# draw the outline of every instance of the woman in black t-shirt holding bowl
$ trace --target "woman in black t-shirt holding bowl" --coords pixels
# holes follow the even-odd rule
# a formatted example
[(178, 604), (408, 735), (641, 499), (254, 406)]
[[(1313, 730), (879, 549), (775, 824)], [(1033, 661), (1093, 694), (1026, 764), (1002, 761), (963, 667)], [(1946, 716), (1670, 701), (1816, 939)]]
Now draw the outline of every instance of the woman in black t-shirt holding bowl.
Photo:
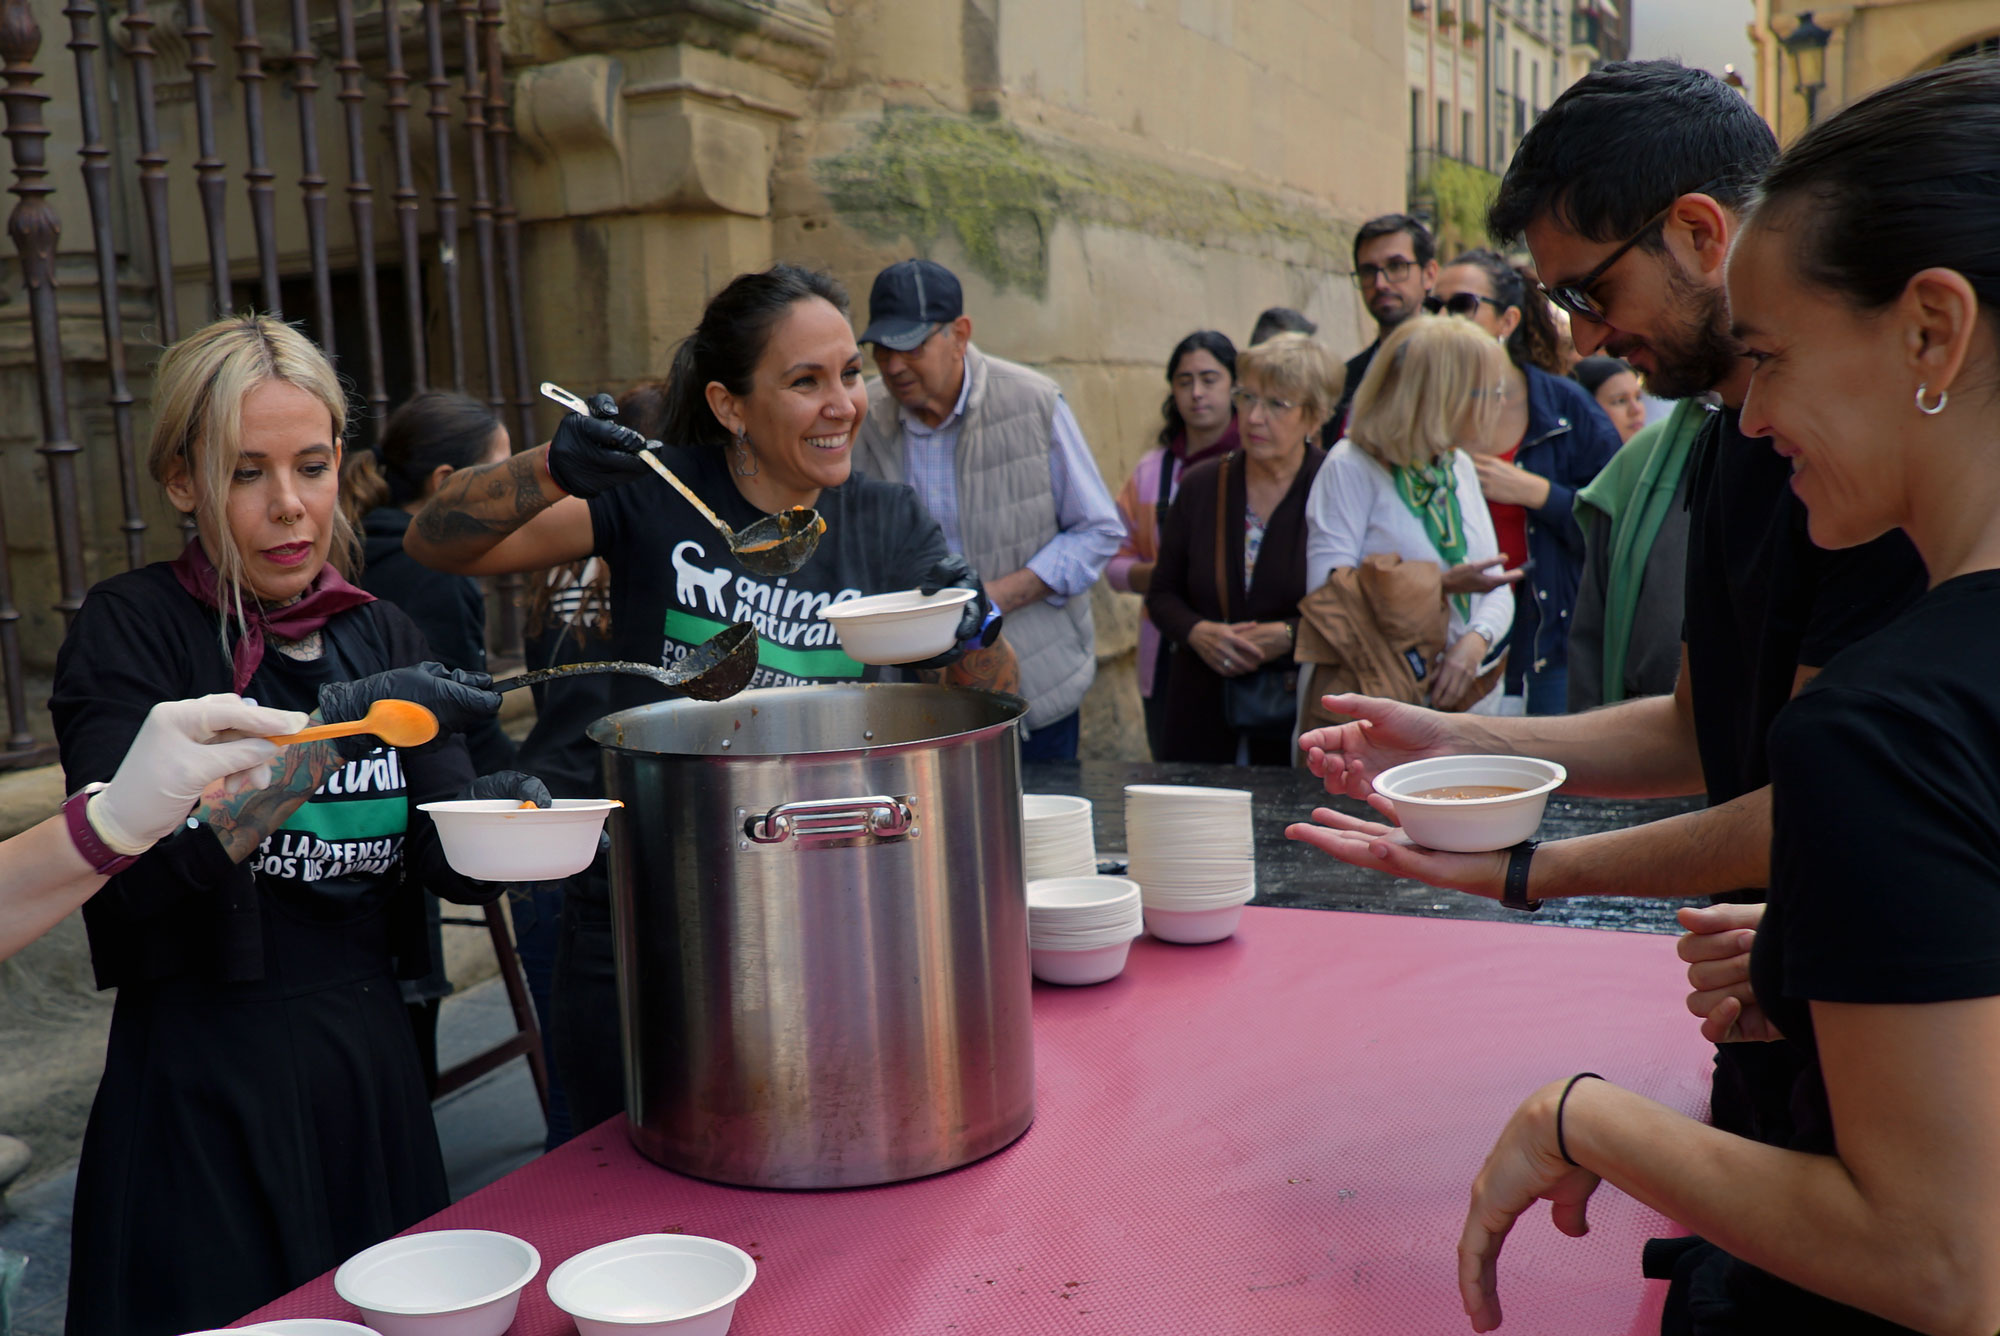
[[(1731, 315), (1756, 369), (1741, 424), (1788, 459), (1817, 544), (1846, 549), (1902, 527), (1926, 562), (1931, 588), (1891, 629), (1842, 652), (1781, 713), (1770, 736), (1774, 823), (1769, 903), (1751, 955), (1752, 1006), (1810, 1059), (1791, 1100), (1798, 1126), (1788, 1146), (1763, 1145), (1712, 1129), (1597, 1078), (1552, 1083), (1520, 1106), (1478, 1178), (1459, 1252), (1460, 1285), (1475, 1331), (1500, 1323), (1493, 1270), (1505, 1232), (1540, 1197), (1552, 1201), (1558, 1228), (1581, 1234), (1586, 1200), (1603, 1178), (1699, 1235), (1676, 1259), (1665, 1330), (1704, 1333), (1992, 1332), (2000, 1328), (2000, 649), (2000, 209), (2000, 65), (1967, 61), (1915, 76), (1869, 97), (1805, 133), (1772, 171), (1728, 261)], [(1709, 1017), (1713, 1026), (1751, 1020), (1735, 997)]]
[[(567, 415), (550, 443), (497, 465), (454, 473), (410, 526), (406, 548), (427, 565), (468, 575), (529, 571), (599, 555), (610, 563), (612, 638), (618, 659), (671, 664), (733, 622), (753, 622), (760, 636), (754, 687), (878, 680), (882, 672), (848, 657), (818, 612), (834, 600), (923, 587), (964, 586), (976, 592), (959, 629), (964, 641), (984, 624), (989, 606), (974, 571), (948, 554), (942, 531), (911, 488), (853, 474), (851, 452), (867, 407), (860, 352), (847, 319), (845, 291), (825, 275), (781, 263), (766, 272), (740, 275), (718, 292), (674, 358), (661, 459), (734, 530), (795, 505), (817, 509), (828, 527), (813, 556), (791, 576), (763, 576), (744, 570), (705, 519), (634, 454), (646, 441), (610, 418), (616, 406), (604, 395), (592, 405), (602, 416)], [(579, 1132), (624, 1109), (606, 880), (602, 858), (568, 886), (553, 989), (551, 1046)], [(1012, 651), (998, 641), (942, 668), (949, 682), (1011, 691), (1016, 681)], [(614, 709), (660, 698), (651, 681), (620, 676), (612, 683)]]

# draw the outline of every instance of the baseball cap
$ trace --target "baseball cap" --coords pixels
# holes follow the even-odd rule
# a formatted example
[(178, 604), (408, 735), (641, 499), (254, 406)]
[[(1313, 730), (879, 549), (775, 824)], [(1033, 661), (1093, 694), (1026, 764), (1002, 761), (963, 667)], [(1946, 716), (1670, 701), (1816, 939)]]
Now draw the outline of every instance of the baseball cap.
[(874, 280), (869, 299), (870, 323), (858, 342), (877, 344), (898, 352), (910, 352), (923, 342), (933, 326), (955, 320), (963, 313), (962, 289), (955, 275), (941, 264), (927, 259), (912, 259), (896, 263), (882, 270)]

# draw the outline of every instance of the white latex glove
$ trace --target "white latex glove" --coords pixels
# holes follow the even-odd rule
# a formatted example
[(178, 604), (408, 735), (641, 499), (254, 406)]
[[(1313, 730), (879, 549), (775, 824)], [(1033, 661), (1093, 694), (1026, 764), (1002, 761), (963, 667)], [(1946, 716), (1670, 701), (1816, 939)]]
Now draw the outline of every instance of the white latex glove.
[(266, 786), (278, 748), (263, 738), (299, 731), (307, 725), (307, 714), (259, 707), (232, 694), (217, 694), (195, 699), (164, 702), (152, 708), (110, 784), (92, 796), (87, 808), (89, 821), (103, 843), (118, 854), (138, 855), (179, 826), (210, 786), (220, 781), (226, 793)]

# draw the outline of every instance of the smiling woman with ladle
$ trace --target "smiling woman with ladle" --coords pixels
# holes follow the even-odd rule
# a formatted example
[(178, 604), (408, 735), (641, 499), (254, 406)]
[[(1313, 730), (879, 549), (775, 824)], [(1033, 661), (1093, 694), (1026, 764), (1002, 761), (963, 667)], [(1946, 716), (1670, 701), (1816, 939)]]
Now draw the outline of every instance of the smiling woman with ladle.
[[(497, 465), (453, 474), (405, 534), (406, 549), (427, 564), (472, 575), (528, 571), (598, 555), (611, 564), (612, 641), (616, 658), (674, 666), (732, 623), (754, 623), (760, 660), (751, 687), (878, 680), (882, 672), (847, 657), (818, 612), (834, 600), (914, 588), (967, 587), (976, 592), (959, 627), (960, 641), (991, 645), (921, 664), (960, 684), (1012, 688), (1012, 650), (991, 641), (988, 604), (975, 573), (949, 556), (943, 534), (911, 488), (853, 475), (850, 454), (867, 405), (860, 356), (840, 285), (824, 275), (780, 264), (765, 272), (739, 276), (718, 292), (674, 358), (658, 460), (641, 458), (646, 441), (612, 419), (608, 395), (565, 417), (550, 443)], [(623, 1108), (606, 879), (601, 861), (568, 885), (554, 987), (550, 1045), (579, 1129), (589, 1127)], [(816, 510), (826, 529), (804, 564), (763, 572), (742, 531), (800, 507)], [(659, 699), (653, 683), (621, 676), (613, 687), (614, 706)], [(712, 516), (704, 515), (655, 470), (667, 468)]]

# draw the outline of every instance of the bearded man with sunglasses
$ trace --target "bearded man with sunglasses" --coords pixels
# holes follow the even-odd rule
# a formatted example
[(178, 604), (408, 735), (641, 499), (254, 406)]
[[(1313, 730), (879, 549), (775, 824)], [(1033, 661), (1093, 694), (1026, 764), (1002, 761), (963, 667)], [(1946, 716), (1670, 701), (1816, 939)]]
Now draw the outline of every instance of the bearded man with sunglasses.
[[(1840, 649), (1886, 625), (1925, 589), (1925, 570), (1901, 531), (1840, 552), (1813, 546), (1785, 458), (1740, 432), (1737, 415), (1755, 370), (1730, 334), (1723, 265), (1757, 178), (1778, 152), (1770, 129), (1741, 98), (1711, 75), (1667, 60), (1610, 64), (1571, 85), (1522, 140), (1489, 213), (1489, 234), (1525, 238), (1551, 300), (1569, 312), (1579, 353), (1621, 356), (1645, 373), (1651, 392), (1678, 398), (1710, 393), (1718, 403), (1693, 448), (1688, 480), (1690, 524), (1681, 675), (1673, 695), (1626, 701), (1581, 715), (1508, 719), (1445, 715), (1368, 697), (1328, 697), (1328, 707), (1362, 721), (1314, 731), (1300, 740), (1329, 791), (1368, 799), (1376, 773), (1408, 759), (1454, 753), (1531, 754), (1564, 764), (1570, 793), (1632, 798), (1706, 793), (1706, 809), (1637, 827), (1488, 854), (1446, 854), (1418, 847), (1397, 829), (1321, 809), (1287, 833), (1345, 860), (1532, 910), (1545, 897), (1603, 894), (1741, 902), (1681, 911), (1695, 1010), (1711, 1040), (1773, 1038), (1747, 987), (1747, 942), (1768, 877), (1771, 824), (1766, 734), (1780, 707)], [(1729, 1044), (1719, 1056), (1712, 1116), (1719, 1127), (1766, 1139), (1783, 1138), (1793, 1058), (1788, 1045)]]

